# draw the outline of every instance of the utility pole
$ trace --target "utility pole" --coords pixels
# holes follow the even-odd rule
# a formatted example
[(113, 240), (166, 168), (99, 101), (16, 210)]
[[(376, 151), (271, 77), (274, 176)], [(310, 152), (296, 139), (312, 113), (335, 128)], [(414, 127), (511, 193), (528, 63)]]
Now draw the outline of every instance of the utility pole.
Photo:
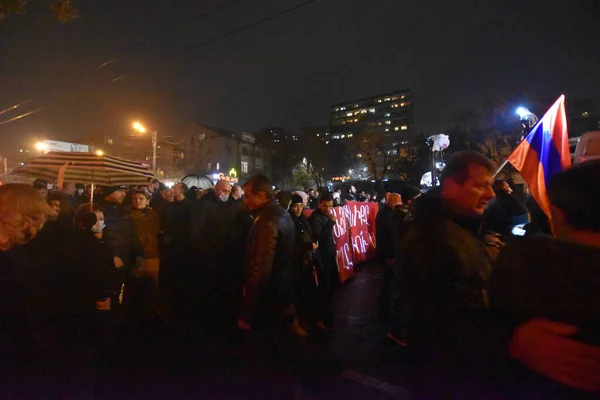
[(7, 183), (8, 183), (8, 161), (7, 157), (4, 157), (3, 164), (4, 162), (4, 182)]

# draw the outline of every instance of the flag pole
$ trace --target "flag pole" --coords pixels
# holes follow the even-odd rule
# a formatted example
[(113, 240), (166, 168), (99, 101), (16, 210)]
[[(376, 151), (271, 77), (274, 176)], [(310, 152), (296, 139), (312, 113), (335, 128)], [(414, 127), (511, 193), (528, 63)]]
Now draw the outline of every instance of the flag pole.
[(509, 162), (508, 159), (504, 161), (500, 166), (494, 175), (494, 177), (496, 177), (506, 165)]

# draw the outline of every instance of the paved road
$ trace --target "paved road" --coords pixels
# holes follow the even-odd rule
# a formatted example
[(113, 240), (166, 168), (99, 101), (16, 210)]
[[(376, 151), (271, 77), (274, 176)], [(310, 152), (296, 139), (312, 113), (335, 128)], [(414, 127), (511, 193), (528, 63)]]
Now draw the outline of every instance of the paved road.
[[(329, 336), (312, 338), (302, 349), (302, 363), (273, 363), (272, 358), (251, 347), (246, 337), (213, 338), (196, 342), (192, 345), (186, 343), (152, 342), (151, 347), (139, 350), (131, 357), (131, 362), (117, 372), (117, 378), (109, 378), (100, 385), (108, 398), (149, 399), (218, 399), (279, 398), (294, 399), (409, 399), (407, 392), (405, 348), (398, 346), (385, 337), (385, 332), (378, 322), (376, 300), (381, 281), (378, 269), (370, 264), (358, 270), (353, 280), (342, 287), (333, 302), (333, 310), (336, 317), (336, 330)], [(124, 383), (115, 386), (116, 379)]]

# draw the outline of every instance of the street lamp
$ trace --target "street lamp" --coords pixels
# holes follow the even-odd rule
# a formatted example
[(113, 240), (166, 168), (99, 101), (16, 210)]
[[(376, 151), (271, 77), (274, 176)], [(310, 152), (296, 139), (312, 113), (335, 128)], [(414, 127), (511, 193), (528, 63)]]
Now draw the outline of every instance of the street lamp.
[(536, 125), (538, 121), (538, 117), (526, 108), (521, 106), (517, 108), (516, 113), (519, 117), (520, 120), (523, 127), (523, 137)]
[(97, 150), (96, 153), (96, 155), (101, 156), (105, 155), (103, 154), (105, 153), (101, 150)]
[(42, 151), (48, 150), (47, 149), (48, 147), (46, 143), (42, 142), (37, 142), (35, 146), (37, 150)]
[[(157, 131), (155, 130), (151, 130), (150, 133), (152, 136), (153, 156), (153, 160), (152, 167), (153, 173), (156, 173), (156, 169), (157, 147)], [(141, 133), (146, 133), (147, 129), (139, 122), (134, 122), (132, 126), (137, 131)]]

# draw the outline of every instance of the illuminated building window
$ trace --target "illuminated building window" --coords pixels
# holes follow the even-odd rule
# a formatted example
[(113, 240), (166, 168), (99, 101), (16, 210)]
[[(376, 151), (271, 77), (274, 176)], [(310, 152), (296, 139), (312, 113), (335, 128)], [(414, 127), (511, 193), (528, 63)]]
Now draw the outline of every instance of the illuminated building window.
[(384, 101), (388, 102), (392, 99), (389, 97), (387, 97), (387, 99), (386, 97)]
[(241, 172), (244, 173), (248, 173), (248, 162), (246, 161), (242, 161), (241, 164)]
[(342, 111), (346, 110), (346, 107), (341, 107), (340, 110)]
[(358, 119), (354, 119), (354, 121), (355, 123), (359, 121)]
[(385, 132), (389, 132), (389, 128), (387, 128), (386, 127)]
[(394, 129), (395, 131), (399, 131), (400, 129), (397, 125)]
[(384, 124), (382, 122), (378, 122), (377, 125), (377, 126), (381, 126)]
[(321, 136), (319, 135), (321, 134), (316, 134), (317, 137)]
[(389, 113), (385, 113), (385, 117), (389, 117), (392, 115)]
[(210, 161), (207, 165), (207, 169), (210, 171), (212, 168), (212, 164)]
[(396, 103), (395, 103), (391, 105), (391, 108), (398, 108), (398, 104)]
[(395, 96), (391, 98), (391, 101), (395, 101), (398, 100), (398, 96)]
[(586, 111), (587, 112), (583, 112), (582, 115), (584, 117), (589, 117), (590, 115), (590, 113)]
[(386, 125), (390, 125), (391, 123), (391, 121), (390, 120), (386, 120), (385, 123)]
[(374, 113), (375, 113), (376, 109), (375, 108), (371, 108), (370, 107), (369, 112)]
[(400, 103), (401, 108), (402, 107), (404, 107), (408, 104), (404, 102)]
[(346, 115), (350, 117), (351, 116), (353, 116), (353, 113), (352, 112), (348, 112)]
[(216, 170), (219, 171), (220, 169), (220, 164), (218, 161), (216, 164)]
[(335, 139), (339, 139), (339, 135), (333, 135), (332, 138)]
[(405, 99), (405, 95), (403, 95), (402, 94), (401, 99)]
[(107, 141), (109, 145), (113, 145), (114, 144), (114, 140), (112, 139), (108, 139)]
[(378, 103), (382, 103), (382, 100), (380, 99), (379, 98)]
[(344, 139), (345, 137), (346, 136), (342, 134), (341, 137), (341, 139)]
[(368, 112), (366, 111), (368, 110), (364, 109), (360, 111), (360, 114), (365, 114)]
[(404, 125), (402, 127), (401, 125), (401, 130), (408, 130), (408, 126)]
[(358, 108), (359, 106), (359, 104), (355, 104), (354, 107), (354, 108)]
[(353, 136), (353, 134), (348, 134), (347, 136), (348, 138), (352, 138)]

